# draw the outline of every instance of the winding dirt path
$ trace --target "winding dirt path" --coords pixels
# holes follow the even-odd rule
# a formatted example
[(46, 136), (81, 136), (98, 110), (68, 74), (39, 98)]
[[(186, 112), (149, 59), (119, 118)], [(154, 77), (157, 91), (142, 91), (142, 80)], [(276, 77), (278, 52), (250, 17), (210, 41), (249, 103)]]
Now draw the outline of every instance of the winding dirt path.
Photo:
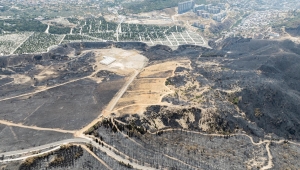
[[(285, 141), (291, 144), (297, 145), (300, 146), (300, 143), (295, 142), (286, 140), (282, 140), (276, 141), (266, 140), (260, 141), (256, 143), (255, 141), (254, 143), (253, 137), (250, 136), (246, 134), (232, 134), (228, 136), (245, 136), (249, 138), (252, 144), (257, 146), (259, 145), (266, 144), (266, 146), (265, 146), (268, 156), (268, 161), (267, 165), (264, 166), (260, 169), (265, 170), (270, 169), (272, 168), (274, 164), (273, 163), (273, 157), (271, 153), (270, 144), (273, 143), (280, 144), (285, 142)], [(200, 132), (192, 131), (181, 129), (167, 129), (163, 130), (159, 130), (155, 132), (150, 133), (151, 132), (147, 132), (153, 135), (154, 135), (159, 132), (177, 131), (187, 132), (191, 133), (198, 134), (206, 136), (223, 137), (227, 136), (229, 135), (213, 134), (208, 134)], [(125, 125), (127, 124), (123, 122), (118, 120), (114, 120), (121, 124)], [(167, 155), (163, 154), (166, 156), (169, 156)]]
[[(111, 121), (113, 125), (114, 125), (118, 132), (122, 134), (123, 136), (131, 141), (137, 145), (145, 149), (148, 149), (144, 147), (144, 146), (137, 142), (133, 139), (129, 137), (129, 136), (125, 134), (121, 131), (120, 131), (116, 125), (115, 124), (114, 120), (112, 118)], [(162, 153), (163, 155), (175, 161), (179, 162), (188, 166), (192, 168), (198, 169), (198, 168), (188, 164), (184, 162), (179, 159), (176, 158), (163, 153)], [(154, 152), (156, 152), (155, 150)]]

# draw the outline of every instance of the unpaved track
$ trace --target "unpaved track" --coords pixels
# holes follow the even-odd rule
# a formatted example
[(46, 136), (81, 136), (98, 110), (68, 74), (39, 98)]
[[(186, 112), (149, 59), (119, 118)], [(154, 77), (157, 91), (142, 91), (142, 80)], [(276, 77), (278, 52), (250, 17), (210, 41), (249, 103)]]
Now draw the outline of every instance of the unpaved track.
[(63, 133), (69, 133), (73, 134), (76, 132), (74, 131), (66, 130), (51, 128), (45, 128), (33, 126), (28, 126), (20, 124), (13, 123), (8, 121), (0, 120), (0, 124), (5, 124), (3, 125), (18, 127), (23, 128), (36, 130), (43, 131), (53, 131)]
[(18, 158), (6, 159), (2, 161), (1, 159), (0, 164), (1, 162), (5, 163), (3, 162), (8, 162), (17, 161), (24, 160), (31, 157), (34, 157), (49, 153), (60, 149), (60, 146), (58, 146), (54, 148), (40, 153), (35, 154), (28, 156), (20, 157)]
[[(118, 131), (120, 133), (126, 138), (127, 138), (131, 141), (137, 145), (138, 145), (143, 148), (146, 149), (144, 146), (137, 142), (133, 139), (131, 138), (127, 135), (120, 131), (116, 125), (115, 124), (113, 120), (112, 121), (113, 126), (115, 126), (115, 127)], [(188, 166), (192, 168), (198, 169), (196, 168), (198, 167), (195, 167), (184, 162), (176, 158), (163, 153), (163, 155), (175, 161), (179, 162)]]
[[(0, 155), (4, 155), (5, 157), (10, 156), (19, 155), (23, 154), (30, 153), (42, 150), (49, 149), (62, 145), (72, 143), (87, 143), (90, 141), (82, 138), (71, 138), (73, 139), (68, 139), (55, 142), (39, 146), (21, 150), (5, 152), (4, 153), (0, 153)], [(32, 154), (34, 155), (30, 155), (29, 157), (33, 157), (36, 155)], [(14, 161), (9, 159), (8, 159), (5, 161)], [(22, 157), (25, 159), (28, 157)], [(47, 151), (43, 152), (46, 153), (47, 153)], [(21, 158), (20, 160), (22, 160)]]
[[(270, 169), (272, 168), (274, 164), (273, 163), (273, 157), (271, 153), (270, 146), (270, 145), (272, 142), (278, 144), (284, 143), (286, 141), (284, 140), (274, 141), (268, 140), (264, 140), (257, 143), (255, 143), (252, 137), (246, 134), (232, 134), (229, 136), (245, 136), (249, 138), (252, 144), (257, 146), (262, 144), (266, 144), (266, 146), (265, 147), (268, 154), (268, 161), (267, 165), (263, 166), (261, 169), (263, 170)], [(154, 135), (158, 132), (165, 132), (177, 130), (179, 131), (186, 132), (203, 135), (205, 136), (209, 136), (220, 137), (228, 136), (229, 135), (213, 134), (208, 134), (200, 132), (192, 131), (181, 129), (167, 129), (163, 130), (160, 130), (156, 132), (151, 133), (149, 133)], [(300, 143), (286, 140), (288, 143), (300, 146)], [(121, 121), (117, 121), (120, 123), (121, 123)], [(122, 124), (127, 124), (123, 122)]]
[(265, 170), (270, 169), (273, 167), (273, 160), (272, 162), (273, 158), (274, 157), (272, 157), (269, 145), (270, 145), (270, 143), (269, 141), (266, 145), (266, 149), (268, 154), (268, 164), (261, 168), (261, 170)]
[(33, 92), (23, 94), (11, 97), (0, 99), (0, 103), (2, 101), (6, 101), (12, 99), (23, 97), (36, 94), (42, 92), (46, 91), (50, 89), (51, 89), (64, 85), (78, 81), (86, 78), (89, 77), (88, 75), (87, 77), (83, 77), (78, 79), (76, 79), (60, 84), (49, 87), (46, 87), (40, 90), (37, 90)]
[[(154, 170), (155, 168), (150, 167), (137, 164), (138, 163), (131, 162), (127, 159), (125, 159), (114, 152), (119, 152), (118, 150), (114, 149), (115, 151), (112, 150), (106, 147), (103, 147), (90, 138), (87, 137), (83, 135), (81, 137), (86, 139), (90, 141), (89, 144), (91, 144), (98, 149), (104, 152), (109, 156), (117, 161), (122, 162), (126, 163), (124, 164), (129, 164), (133, 166), (133, 168), (137, 169), (141, 169)], [(107, 144), (104, 145), (111, 147), (109, 148), (113, 148), (113, 147)], [(128, 158), (130, 158), (129, 156)]]
[(110, 112), (113, 110), (117, 103), (126, 91), (127, 90), (129, 86), (133, 81), (139, 73), (139, 71), (138, 72), (136, 69), (134, 73), (126, 83), (118, 93), (111, 101), (107, 107), (106, 110)]
[(23, 97), (36, 94), (42, 92), (55, 88), (61, 86), (71, 83), (81, 80), (88, 78), (90, 78), (94, 76), (96, 74), (101, 70), (101, 68), (95, 71), (90, 75), (80, 78), (76, 79), (63, 83), (48, 87), (45, 87), (39, 90), (37, 90), (33, 92), (23, 94), (15, 96), (5, 98), (1, 99), (0, 98), (0, 102), (2, 101), (6, 101), (12, 99)]
[(129, 86), (139, 73), (136, 69), (134, 73), (122, 88), (110, 102), (106, 107), (106, 109), (101, 112), (99, 116), (86, 126), (75, 133), (74, 136), (78, 137), (86, 131), (97, 123), (102, 120), (102, 116), (107, 116), (113, 109), (119, 100), (126, 91)]
[[(155, 170), (155, 168), (140, 165), (133, 162), (128, 161), (130, 157), (127, 157), (128, 159), (124, 159), (124, 158), (118, 155), (113, 151), (106, 147), (103, 147), (91, 139), (83, 135), (81, 136), (83, 137), (79, 138), (69, 139), (41, 146), (29, 149), (16, 151), (8, 152), (4, 153), (0, 153), (0, 155), (9, 156), (19, 155), (21, 154), (30, 153), (44, 149), (50, 149), (41, 153), (35, 154), (29, 156), (25, 156), (17, 158), (11, 159), (0, 160), (0, 162), (10, 162), (19, 160), (23, 160), (30, 157), (34, 157), (42, 154), (49, 153), (52, 151), (60, 149), (60, 145), (65, 145), (71, 143), (78, 143), (91, 144), (95, 147), (103, 152), (104, 152), (109, 156), (117, 161), (132, 165), (135, 169), (140, 169)], [(104, 165), (106, 165), (110, 169), (108, 165), (103, 161)], [(96, 159), (102, 163), (100, 158)], [(106, 144), (106, 145), (111, 148), (113, 147)], [(97, 157), (94, 153), (92, 156), (96, 156)], [(88, 148), (87, 151), (89, 151)]]
[[(102, 147), (102, 146), (95, 142), (90, 138), (82, 134), (81, 133), (80, 138), (77, 138), (64, 140), (49, 144), (33, 148), (24, 150), (8, 152), (6, 153), (1, 153), (1, 155), (3, 154), (6, 156), (24, 154), (22, 153), (27, 153), (40, 150), (43, 149), (49, 148), (52, 150), (54, 146), (62, 145), (70, 143), (82, 143), (91, 144), (95, 147), (107, 153), (107, 155), (118, 161), (121, 161), (127, 164), (128, 163), (134, 167), (134, 168), (141, 169), (154, 169), (147, 166), (143, 166), (135, 163), (133, 163), (128, 160), (129, 156), (125, 157), (128, 159), (125, 159), (116, 154), (114, 151), (118, 152), (118, 150), (117, 150), (111, 146), (105, 143), (106, 147)], [(252, 137), (246, 134), (233, 134), (229, 136), (247, 136), (250, 140), (253, 145), (257, 145), (266, 144), (266, 149), (268, 153), (268, 164), (261, 168), (264, 169), (271, 169), (273, 166), (272, 158), (271, 152), (269, 146), (271, 142), (273, 142), (279, 144), (284, 142), (284, 140), (276, 141), (265, 140), (257, 143), (254, 142)], [(210, 136), (223, 137), (227, 135), (213, 134), (208, 134), (200, 132), (191, 131), (180, 129), (165, 129), (167, 130), (162, 130), (159, 132), (164, 132), (178, 130), (185, 132), (187, 132), (208, 136)], [(173, 160), (178, 161), (185, 164), (187, 164), (178, 159), (165, 154), (163, 154)], [(37, 155), (33, 155), (24, 157), (16, 159), (21, 160), (31, 157), (35, 156)], [(288, 141), (289, 143), (297, 145), (300, 145), (300, 143), (295, 142), (291, 141)], [(13, 159), (7, 159), (1, 162), (6, 162), (13, 161)], [(126, 124), (126, 123), (117, 120), (119, 123)], [(42, 153), (48, 153), (51, 151), (46, 151)], [(150, 134), (156, 134), (156, 132), (152, 133)], [(133, 140), (132, 140), (132, 142), (137, 142)], [(112, 148), (112, 150), (110, 149), (108, 148)], [(97, 155), (92, 155), (95, 156)]]
[(22, 42), (13, 50), (12, 50), (10, 54), (14, 54), (17, 49), (25, 42), (35, 33), (33, 32)]
[(110, 170), (114, 170), (112, 168), (108, 166), (105, 162), (96, 155), (94, 154), (96, 153), (94, 153), (84, 145), (79, 145), (88, 152), (90, 153), (88, 154), (90, 154), (102, 164), (107, 168)]

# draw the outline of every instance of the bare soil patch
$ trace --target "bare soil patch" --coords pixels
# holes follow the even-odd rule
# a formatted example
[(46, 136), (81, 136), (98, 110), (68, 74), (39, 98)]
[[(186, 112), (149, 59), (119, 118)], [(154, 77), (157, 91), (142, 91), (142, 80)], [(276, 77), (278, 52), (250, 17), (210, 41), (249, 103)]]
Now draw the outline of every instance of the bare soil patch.
[(161, 103), (161, 99), (168, 94), (173, 93), (173, 91), (169, 89), (166, 85), (166, 79), (173, 75), (175, 70), (179, 66), (185, 66), (190, 61), (186, 60), (179, 60), (177, 61), (168, 61), (151, 65), (143, 69), (143, 70), (133, 82), (129, 87), (126, 92), (122, 97), (117, 104), (115, 109), (116, 113), (123, 114), (133, 114), (138, 113), (140, 114), (144, 112), (146, 107), (150, 105), (163, 104), (167, 103)]

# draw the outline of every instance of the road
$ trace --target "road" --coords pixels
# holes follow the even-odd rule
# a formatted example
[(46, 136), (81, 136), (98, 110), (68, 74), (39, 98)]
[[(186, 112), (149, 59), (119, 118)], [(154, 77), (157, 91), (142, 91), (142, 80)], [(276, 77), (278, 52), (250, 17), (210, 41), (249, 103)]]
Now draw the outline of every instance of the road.
[[(129, 157), (124, 158), (115, 153), (116, 152), (120, 152), (111, 146), (105, 143), (104, 147), (95, 142), (93, 139), (81, 134), (80, 137), (76, 138), (63, 140), (40, 146), (22, 150), (2, 153), (0, 153), (0, 156), (4, 155), (6, 157), (11, 156), (15, 156), (23, 154), (30, 153), (42, 150), (49, 149), (49, 150), (39, 153), (28, 156), (25, 156), (17, 158), (10, 158), (0, 162), (7, 162), (19, 160), (23, 160), (30, 157), (36, 156), (53, 151), (59, 149), (59, 146), (71, 143), (78, 143), (91, 144), (98, 149), (99, 149), (104, 152), (109, 156), (117, 161), (124, 162), (125, 164), (129, 164), (128, 163), (137, 169), (155, 169), (150, 167), (141, 165), (128, 161)], [(257, 145), (266, 144), (266, 148), (268, 155), (268, 160), (267, 165), (261, 168), (264, 169), (269, 169), (273, 167), (272, 155), (271, 154), (270, 147), (269, 147), (272, 142), (275, 143), (280, 144), (285, 142), (284, 140), (274, 141), (269, 140), (265, 140), (258, 142), (254, 142), (252, 137), (246, 134), (233, 134), (229, 136), (244, 136), (248, 137), (253, 145)], [(204, 135), (207, 136), (211, 136), (224, 137), (224, 135), (218, 134), (207, 134), (205, 133), (186, 130), (180, 129), (164, 129), (166, 130), (162, 130), (159, 132), (164, 132), (178, 130), (185, 132), (187, 132)], [(289, 143), (300, 146), (300, 143), (295, 142), (291, 141), (286, 141)], [(182, 161), (172, 157), (170, 157), (170, 158), (183, 163)], [(156, 132), (154, 133), (150, 133), (152, 134), (156, 134)], [(95, 155), (93, 154), (93, 156), (97, 156)]]
[(119, 32), (121, 28), (121, 23), (124, 22), (125, 18), (126, 17), (122, 17), (121, 20), (118, 25), (116, 30), (117, 38), (117, 43), (119, 40)]
[(60, 146), (57, 146), (53, 148), (44, 152), (42, 152), (32, 155), (20, 157), (16, 158), (6, 159), (2, 161), (0, 161), (1, 164), (1, 162), (6, 163), (4, 162), (19, 161), (24, 160), (31, 157), (36, 156), (38, 156), (52, 152), (57, 150), (60, 149)]
[(47, 28), (45, 31), (45, 33), (49, 33), (49, 31), (50, 25), (48, 23)]
[[(74, 136), (78, 136), (76, 138), (59, 141), (40, 146), (22, 150), (0, 153), (1, 157), (2, 155), (7, 158), (1, 161), (0, 162), (8, 162), (12, 161), (23, 160), (27, 158), (32, 157), (51, 152), (55, 150), (59, 149), (60, 145), (63, 145), (71, 143), (78, 143), (91, 144), (95, 147), (101, 150), (111, 157), (117, 161), (132, 165), (135, 169), (148, 169), (150, 170), (155, 169), (147, 166), (143, 166), (129, 161), (129, 157), (124, 158), (114, 153), (120, 151), (106, 144), (104, 145), (108, 147), (103, 147), (97, 143), (91, 138), (88, 137), (83, 134), (86, 130), (102, 119), (102, 112), (94, 121), (84, 128), (76, 132), (74, 131), (69, 131), (58, 129), (52, 129), (28, 126), (23, 125), (1, 120), (0, 121), (1, 124), (5, 124), (9, 126), (15, 126), (24, 128), (28, 128), (38, 130), (43, 130), (56, 131), (66, 133), (74, 133)], [(119, 91), (106, 108), (106, 112), (109, 113), (113, 110), (119, 100), (127, 90), (129, 86), (140, 72), (140, 70), (135, 70), (134, 72), (126, 83)], [(76, 81), (90, 77), (97, 73), (99, 71), (95, 71), (94, 73), (89, 76), (77, 79), (64, 83), (33, 92), (20, 95), (3, 99), (0, 100), (3, 101), (11, 99), (30, 95), (38, 93), (63, 85)], [(32, 152), (36, 152), (38, 151), (42, 151), (44, 152), (32, 154)], [(22, 157), (13, 158), (20, 155)], [(22, 156), (22, 154), (31, 154)], [(101, 162), (101, 160), (99, 157), (98, 161)], [(93, 156), (97, 156), (94, 153)], [(7, 159), (9, 156), (12, 157)], [(113, 148), (112, 150), (108, 148)], [(103, 165), (107, 166), (106, 164)]]
[(135, 70), (134, 73), (126, 83), (124, 86), (123, 84), (123, 86), (106, 107), (106, 109), (101, 112), (99, 116), (86, 126), (78, 131), (76, 132), (75, 132), (74, 136), (77, 137), (81, 136), (86, 131), (94, 125), (100, 121), (101, 121), (103, 116), (105, 117), (106, 116), (112, 112), (117, 103), (126, 91), (127, 90), (129, 86), (133, 81), (139, 73), (141, 71)]
[(20, 124), (13, 123), (8, 121), (0, 120), (0, 124), (3, 124), (9, 126), (19, 127), (23, 128), (36, 130), (47, 131), (53, 131), (63, 133), (71, 133), (71, 134), (75, 133), (75, 131), (67, 130), (58, 129), (52, 128), (45, 128), (33, 126), (28, 126)]
[(74, 82), (78, 81), (79, 80), (86, 79), (84, 78), (90, 77), (88, 76), (86, 77), (84, 77), (76, 79), (60, 84), (49, 87), (46, 87), (40, 90), (37, 90), (33, 92), (23, 94), (11, 97), (7, 97), (7, 98), (0, 99), (0, 103), (2, 101), (4, 101), (17, 98), (23, 97), (35, 94), (46, 91), (50, 89), (58, 87), (64, 85)]
[(33, 32), (22, 42), (13, 50), (12, 50), (10, 54), (14, 54), (17, 49), (25, 42), (35, 33)]
[[(27, 158), (36, 156), (51, 152), (59, 149), (61, 145), (65, 145), (71, 143), (78, 143), (91, 144), (96, 148), (104, 152), (109, 156), (117, 161), (132, 165), (135, 169), (140, 169), (155, 170), (155, 168), (144, 166), (131, 162), (127, 159), (125, 159), (122, 157), (118, 155), (113, 151), (107, 147), (103, 147), (91, 139), (83, 135), (81, 138), (76, 138), (64, 140), (36, 147), (17, 151), (13, 151), (4, 153), (0, 153), (1, 157), (3, 154), (5, 157), (10, 156), (14, 156), (23, 154), (30, 153), (42, 150), (49, 149), (49, 150), (39, 153), (33, 154), (29, 156), (24, 156), (17, 158), (11, 158), (3, 160), (0, 160), (0, 162), (9, 162), (14, 161), (23, 160)], [(99, 157), (99, 161), (102, 162), (102, 161)], [(107, 166), (107, 165), (104, 161), (104, 165)], [(94, 153), (92, 156), (96, 156)]]
[[(72, 139), (68, 139), (55, 142), (39, 146), (21, 150), (5, 152), (4, 153), (0, 153), (0, 156), (4, 155), (5, 157), (10, 156), (14, 156), (28, 153), (33, 152), (34, 152), (47, 149), (54, 147), (56, 147), (64, 144), (73, 143), (88, 143), (89, 141), (89, 140), (82, 138), (74, 138)], [(29, 156), (32, 157), (36, 155), (34, 155)], [(13, 161), (11, 158), (9, 161)], [(27, 158), (22, 158), (25, 159)]]
[(110, 165), (108, 165), (101, 159), (93, 152), (84, 145), (81, 145), (81, 147), (91, 154), (95, 159), (96, 159), (108, 169), (111, 170), (113, 169), (110, 167), (108, 166)]
[[(273, 163), (273, 157), (271, 153), (270, 146), (271, 143), (281, 144), (285, 142), (287, 142), (291, 144), (300, 146), (300, 143), (286, 140), (273, 141), (271, 140), (265, 140), (257, 142), (258, 143), (254, 142), (254, 141), (252, 137), (246, 134), (232, 134), (229, 136), (245, 136), (249, 138), (252, 144), (258, 146), (256, 145), (266, 144), (265, 148), (266, 148), (267, 153), (268, 157), (268, 161), (266, 165), (262, 167), (261, 166), (261, 170), (265, 170), (270, 169), (272, 168), (274, 164)], [(206, 136), (223, 137), (227, 135), (215, 134), (209, 134), (201, 132), (192, 131), (181, 129), (166, 129), (164, 130), (160, 130), (156, 132), (151, 133), (149, 133), (154, 135), (158, 132), (164, 132), (177, 130), (179, 131), (186, 132), (203, 135)], [(119, 120), (118, 122), (120, 122)]]
[(134, 73), (122, 88), (117, 94), (111, 101), (107, 107), (106, 110), (110, 112), (113, 110), (117, 103), (123, 95), (127, 90), (129, 86), (133, 81), (139, 73), (139, 71), (135, 70)]
[(144, 169), (151, 170), (155, 170), (155, 168), (140, 165), (133, 162), (131, 162), (127, 159), (125, 159), (122, 157), (116, 154), (115, 153), (115, 152), (110, 149), (106, 147), (103, 147), (94, 141), (89, 138), (85, 136), (82, 138), (85, 138), (89, 140), (90, 140), (90, 144), (91, 144), (98, 149), (99, 149), (104, 152), (109, 156), (119, 162), (124, 162), (125, 164), (129, 164), (133, 166), (133, 168), (138, 169)]

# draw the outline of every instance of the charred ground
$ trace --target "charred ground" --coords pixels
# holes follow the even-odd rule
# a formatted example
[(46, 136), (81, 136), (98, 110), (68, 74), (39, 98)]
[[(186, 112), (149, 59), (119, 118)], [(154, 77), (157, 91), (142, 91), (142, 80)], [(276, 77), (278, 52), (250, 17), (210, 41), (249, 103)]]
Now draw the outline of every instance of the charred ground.
[[(300, 89), (298, 85), (300, 80), (300, 45), (287, 41), (256, 40), (239, 38), (228, 38), (218, 44), (210, 43), (213, 49), (190, 45), (179, 46), (177, 50), (161, 45), (150, 47), (142, 43), (116, 43), (112, 42), (74, 43), (61, 46), (45, 54), (0, 57), (1, 77), (1, 97), (0, 106), (5, 109), (0, 112), (1, 119), (23, 124), (27, 126), (34, 125), (47, 128), (76, 129), (93, 120), (123, 85), (125, 80), (124, 75), (112, 71), (100, 70), (88, 79), (84, 78), (95, 70), (96, 59), (92, 52), (85, 52), (85, 50), (118, 48), (138, 51), (149, 59), (149, 64), (144, 70), (152, 70), (153, 74), (140, 73), (129, 87), (128, 91), (148, 89), (139, 79), (156, 79), (165, 80), (165, 83), (157, 82), (157, 90), (161, 86), (165, 93), (158, 93), (162, 100), (160, 104), (142, 106), (146, 108), (141, 114), (132, 109), (124, 109), (121, 115), (111, 114), (112, 118), (94, 126), (87, 134), (92, 135), (99, 141), (104, 141), (135, 160), (134, 162), (156, 168), (207, 169), (242, 169), (246, 168), (253, 169), (260, 168), (267, 165), (268, 149), (272, 150), (274, 167), (282, 166), (291, 167), (285, 160), (296, 162), (298, 155), (298, 149), (291, 155), (280, 154), (283, 149), (292, 149), (296, 145), (281, 142), (275, 143), (268, 141), (258, 144), (253, 144), (263, 139), (300, 141), (300, 104)], [(92, 163), (96, 161), (90, 157), (83, 160), (69, 161), (70, 165), (66, 167), (59, 165), (53, 169), (66, 168), (80, 168), (86, 165), (92, 169), (103, 165)], [(93, 152), (104, 160), (111, 167), (120, 168), (119, 164), (94, 147)], [(154, 70), (165, 63), (181, 60), (185, 61), (174, 69), (166, 69), (161, 72)], [(24, 93), (30, 93), (42, 87), (49, 87), (66, 82), (70, 83), (41, 92), (23, 96)], [(41, 106), (38, 112), (33, 111), (31, 105)], [(34, 165), (35, 169), (44, 165), (40, 162)], [(157, 93), (148, 90), (146, 94), (150, 96)], [(120, 98), (126, 101), (126, 93)], [(51, 72), (42, 72), (48, 67)], [(130, 106), (139, 104), (130, 102)], [(70, 57), (71, 52), (76, 56)], [(56, 136), (61, 139), (60, 134)], [(229, 149), (236, 147), (236, 150)], [(254, 141), (250, 140), (250, 135)]]

